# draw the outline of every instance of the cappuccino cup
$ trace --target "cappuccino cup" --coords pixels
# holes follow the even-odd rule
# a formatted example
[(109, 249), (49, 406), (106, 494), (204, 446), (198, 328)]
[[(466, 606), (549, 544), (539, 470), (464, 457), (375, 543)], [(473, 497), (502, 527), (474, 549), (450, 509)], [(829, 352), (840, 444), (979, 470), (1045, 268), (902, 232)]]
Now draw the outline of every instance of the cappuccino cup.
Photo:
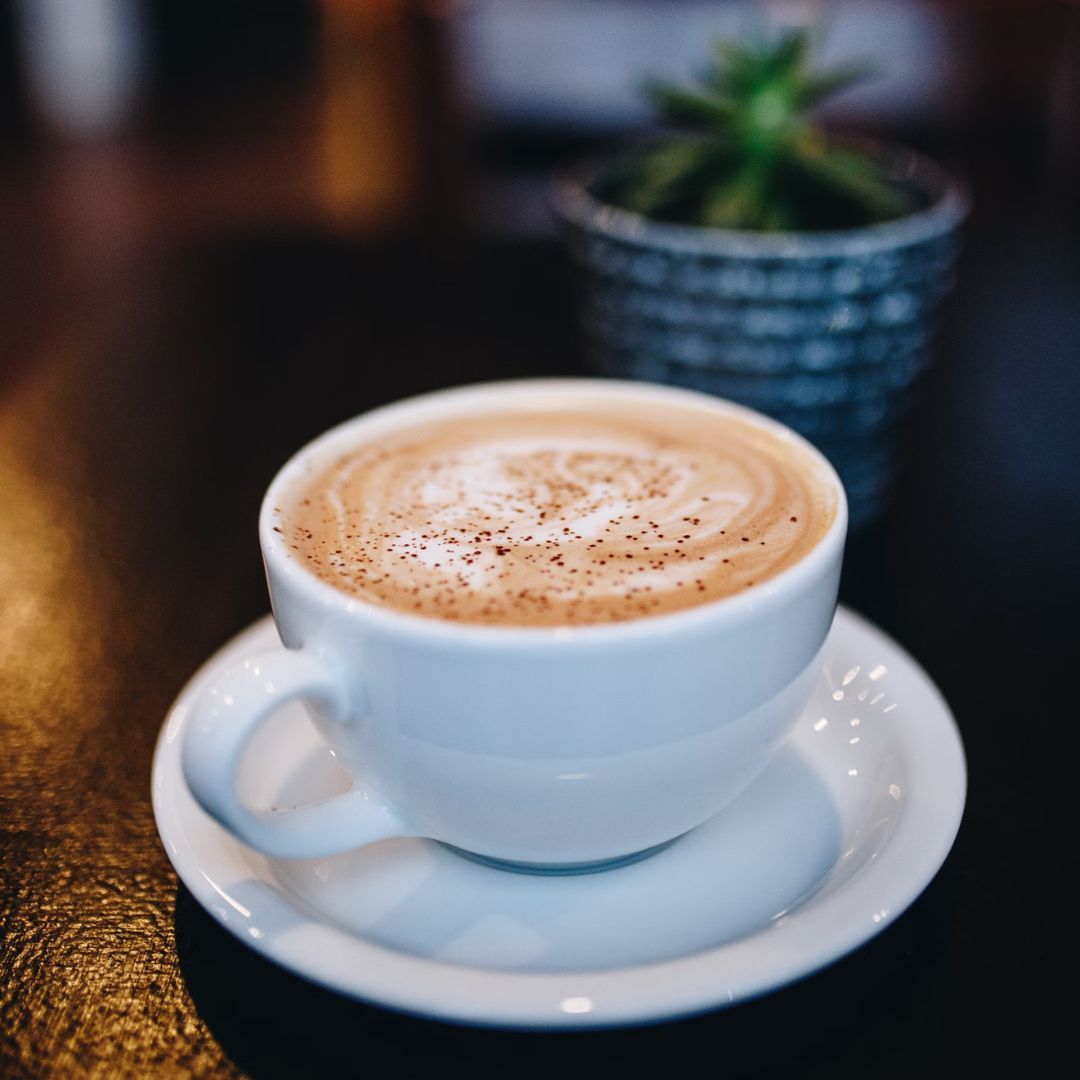
[[(327, 856), (393, 837), (426, 837), (508, 869), (575, 873), (637, 858), (695, 828), (731, 803), (761, 772), (789, 733), (809, 693), (835, 608), (847, 519), (845, 491), (826, 458), (791, 430), (745, 408), (692, 391), (610, 380), (539, 380), (478, 385), (429, 394), (370, 412), (331, 430), (298, 452), (273, 479), (263, 503), (258, 529), (273, 612), (283, 646), (227, 670), (203, 689), (187, 724), (182, 754), (186, 782), (202, 807), (243, 842), (273, 857)], [(235, 779), (246, 744), (275, 709), (297, 698), (353, 782), (351, 790), (310, 806), (269, 811), (244, 804)]]

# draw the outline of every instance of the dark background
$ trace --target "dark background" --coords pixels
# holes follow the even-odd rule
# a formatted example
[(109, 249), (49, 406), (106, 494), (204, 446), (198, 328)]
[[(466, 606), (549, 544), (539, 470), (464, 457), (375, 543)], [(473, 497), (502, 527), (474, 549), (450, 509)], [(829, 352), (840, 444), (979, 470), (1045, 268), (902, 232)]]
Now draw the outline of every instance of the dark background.
[[(317, 989), (261, 959), (222, 930), (178, 884), (157, 837), (148, 798), (151, 750), (170, 701), (205, 655), (268, 609), (254, 531), (259, 498), (279, 464), (314, 433), (375, 404), (426, 389), (484, 378), (579, 371), (571, 283), (546, 211), (546, 178), (554, 164), (646, 124), (620, 80), (642, 63), (610, 19), (648, 39), (657, 8), (689, 28), (656, 51), (656, 67), (680, 71), (703, 58), (702, 18), (730, 19), (734, 5), (601, 0), (575, 5), (595, 22), (583, 48), (566, 52), (567, 4), (444, 4), (337, 0), (321, 3), (114, 3), (96, 56), (86, 61), (88, 32), (36, 34), (33, 3), (0, 6), (0, 1076), (23, 1077), (332, 1075), (424, 1063), (472, 1068), (705, 1068), (730, 1075), (964, 1076), (989, 1063), (1045, 1075), (1059, 1050), (1073, 1063), (1070, 911), (1075, 881), (1076, 615), (1080, 598), (1080, 8), (1069, 3), (824, 4), (837, 38), (891, 65), (896, 89), (838, 102), (833, 122), (906, 142), (933, 155), (970, 185), (976, 200), (957, 286), (903, 443), (901, 479), (887, 516), (850, 543), (842, 598), (893, 634), (926, 668), (954, 707), (971, 768), (968, 808), (954, 851), (923, 897), (876, 939), (823, 973), (751, 1004), (662, 1026), (580, 1036), (488, 1033), (410, 1019)], [(551, 86), (584, 85), (575, 110), (529, 82), (524, 56), (544, 40)], [(62, 93), (56, 69), (89, 71)]]

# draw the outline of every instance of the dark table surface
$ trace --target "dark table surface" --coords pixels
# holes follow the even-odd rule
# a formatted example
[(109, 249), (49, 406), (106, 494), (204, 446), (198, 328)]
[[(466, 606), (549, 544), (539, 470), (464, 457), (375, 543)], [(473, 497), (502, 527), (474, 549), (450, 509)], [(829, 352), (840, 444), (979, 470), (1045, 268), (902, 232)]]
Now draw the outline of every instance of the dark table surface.
[(520, 1034), (449, 1027), (349, 1001), (279, 969), (234, 940), (179, 884), (156, 834), (149, 798), (150, 754), (167, 708), (191, 672), (216, 646), (268, 610), (254, 530), (258, 501), (273, 472), (297, 446), (340, 419), (403, 395), (480, 378), (578, 371), (569, 288), (557, 249), (545, 243), (453, 239), (363, 241), (310, 231), (240, 234), (196, 244), (139, 270), (109, 302), (54, 336), (25, 363), (6, 367), (0, 387), (0, 762), (0, 1076), (336, 1075), (422, 1062), (494, 1069), (593, 1067), (703, 1068), (726, 1075), (967, 1076), (983, 1061), (1025, 1063), (1030, 1076), (1063, 1045), (1074, 1009), (1069, 948), (1076, 852), (1077, 703), (1070, 676), (1079, 659), (1075, 623), (1080, 597), (1080, 255), (1068, 231), (976, 219), (938, 350), (904, 440), (903, 471), (889, 516), (850, 544), (841, 597), (905, 644), (943, 689), (963, 732), (970, 768), (969, 803), (954, 851), (923, 896), (878, 937), (821, 973), (757, 1001), (687, 1020), (608, 1033)]

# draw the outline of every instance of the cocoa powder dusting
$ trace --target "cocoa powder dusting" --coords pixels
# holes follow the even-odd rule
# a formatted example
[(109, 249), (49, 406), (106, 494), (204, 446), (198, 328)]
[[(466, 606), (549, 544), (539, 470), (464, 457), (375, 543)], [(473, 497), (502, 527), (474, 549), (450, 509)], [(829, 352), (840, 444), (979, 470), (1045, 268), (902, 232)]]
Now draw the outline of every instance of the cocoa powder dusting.
[[(737, 593), (799, 561), (818, 541), (835, 517), (835, 492), (813, 474), (811, 462), (784, 442), (740, 420), (680, 406), (650, 406), (648, 410), (613, 403), (553, 411), (490, 413), (408, 428), (330, 459), (279, 512), (275, 527), (315, 574), (338, 589), (372, 603), (439, 619), (513, 626), (599, 624), (662, 614)], [(666, 571), (690, 558), (698, 574), (689, 590)]]

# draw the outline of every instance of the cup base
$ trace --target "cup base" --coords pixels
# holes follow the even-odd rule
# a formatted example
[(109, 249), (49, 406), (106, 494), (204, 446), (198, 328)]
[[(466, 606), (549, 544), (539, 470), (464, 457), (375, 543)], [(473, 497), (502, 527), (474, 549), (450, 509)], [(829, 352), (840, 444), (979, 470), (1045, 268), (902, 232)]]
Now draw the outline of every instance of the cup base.
[(544, 876), (564, 876), (596, 873), (629, 865), (647, 858), (665, 849), (676, 842), (680, 837), (675, 838), (641, 850), (609, 859), (567, 863), (546, 863), (498, 859), (473, 852), (443, 842), (443, 846), (458, 855), (473, 862), (496, 869), (514, 873)]

